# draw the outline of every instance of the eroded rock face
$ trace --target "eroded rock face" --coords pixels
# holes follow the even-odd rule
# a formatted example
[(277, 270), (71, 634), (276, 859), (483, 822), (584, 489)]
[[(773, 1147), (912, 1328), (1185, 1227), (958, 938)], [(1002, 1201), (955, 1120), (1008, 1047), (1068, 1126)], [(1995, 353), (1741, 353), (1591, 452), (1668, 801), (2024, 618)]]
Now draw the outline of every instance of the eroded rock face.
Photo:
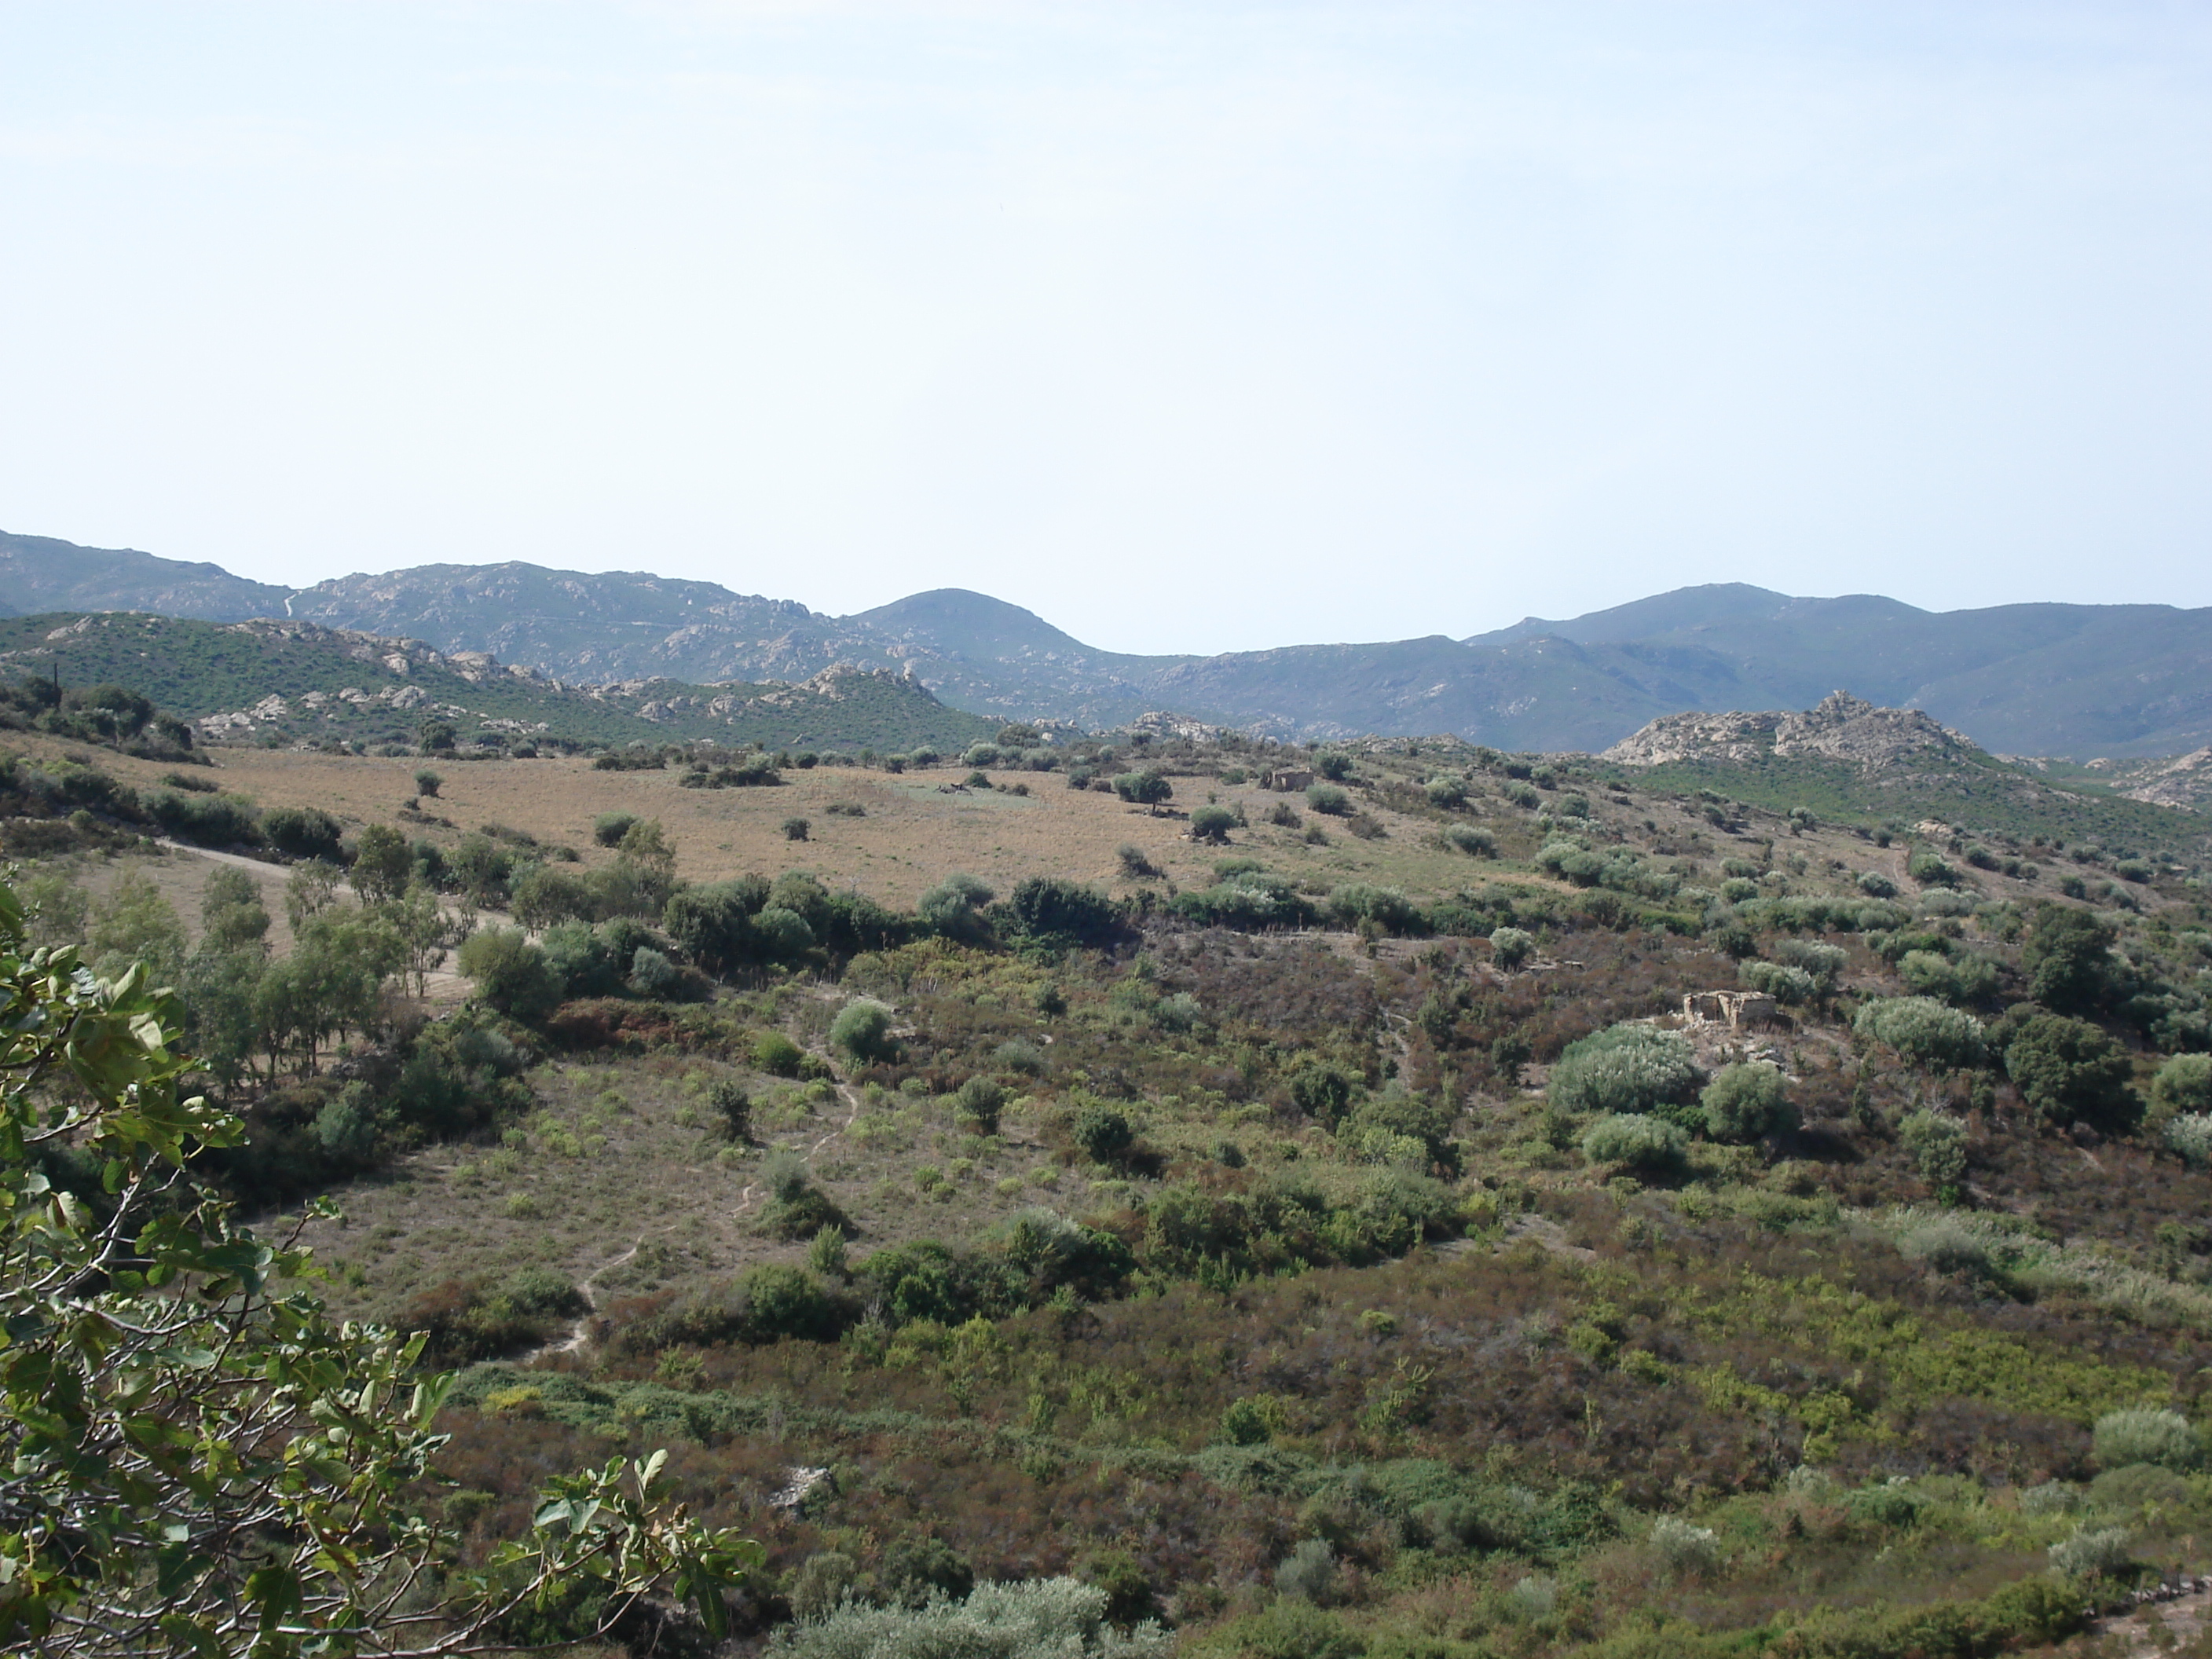
[(1681, 714), (1661, 718), (1603, 752), (1602, 758), (1631, 765), (1656, 765), (1696, 758), (1750, 763), (1764, 755), (1817, 757), (1848, 762), (1871, 771), (1911, 757), (1972, 750), (1971, 742), (1919, 710), (1883, 708), (1838, 690), (1810, 710)]

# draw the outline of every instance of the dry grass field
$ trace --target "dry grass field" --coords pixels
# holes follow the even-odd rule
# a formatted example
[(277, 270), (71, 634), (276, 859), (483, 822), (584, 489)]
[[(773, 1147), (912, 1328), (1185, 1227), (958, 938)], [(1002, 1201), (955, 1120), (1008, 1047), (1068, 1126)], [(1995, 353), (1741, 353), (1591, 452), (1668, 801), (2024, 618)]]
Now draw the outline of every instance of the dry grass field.
[[(422, 805), (442, 826), (401, 816), (422, 761), (240, 748), (210, 750), (221, 785), (262, 806), (313, 805), (334, 814), (349, 830), (382, 821), (448, 842), (489, 823), (508, 826), (580, 852), (587, 864), (611, 856), (592, 842), (592, 823), (602, 813), (623, 811), (660, 820), (678, 850), (679, 876), (703, 882), (752, 872), (809, 871), (829, 884), (902, 908), (953, 871), (973, 874), (1003, 892), (1027, 875), (1061, 875), (1126, 891), (1117, 848), (1133, 844), (1178, 887), (1206, 885), (1224, 849), (1189, 842), (1181, 817), (1151, 815), (1104, 792), (1070, 790), (1062, 774), (994, 773), (997, 782), (1024, 784), (1027, 796), (989, 789), (947, 793), (966, 773), (956, 768), (902, 774), (827, 768), (787, 772), (782, 787), (709, 790), (679, 787), (678, 771), (607, 772), (574, 757), (434, 764), (445, 779), (441, 796)], [(1308, 845), (1297, 830), (1265, 825), (1261, 815), (1285, 798), (1258, 787), (1178, 778), (1171, 808), (1183, 811), (1210, 799), (1244, 807), (1253, 828), (1235, 832), (1236, 848), (1321, 890), (1350, 881), (1385, 881), (1419, 897), (1468, 886), (1481, 867), (1437, 842), (1432, 824), (1371, 806), (1388, 836), (1363, 842), (1323, 817), (1328, 846)], [(134, 786), (157, 786), (167, 766), (101, 753), (96, 763)], [(810, 820), (808, 841), (788, 841), (781, 826), (793, 816)], [(22, 745), (34, 754), (76, 748), (33, 738)], [(865, 817), (832, 815), (832, 805), (860, 805)]]

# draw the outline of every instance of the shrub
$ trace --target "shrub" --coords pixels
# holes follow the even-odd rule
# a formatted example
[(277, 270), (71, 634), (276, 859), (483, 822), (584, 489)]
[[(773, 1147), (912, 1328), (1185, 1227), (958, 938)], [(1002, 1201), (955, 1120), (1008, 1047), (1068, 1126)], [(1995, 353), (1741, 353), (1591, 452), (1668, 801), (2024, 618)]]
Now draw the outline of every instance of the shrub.
[(1003, 1068), (1031, 1075), (1041, 1075), (1045, 1068), (1045, 1056), (1042, 1048), (1026, 1036), (1017, 1036), (999, 1043), (993, 1051), (993, 1062)]
[(533, 1021), (551, 1012), (563, 992), (542, 949), (528, 942), (519, 929), (489, 929), (475, 934), (461, 946), (458, 964), (461, 973), (477, 981), (477, 994), (489, 1006), (518, 1019)]
[(262, 837), (254, 811), (248, 804), (232, 796), (181, 793), (158, 790), (148, 792), (140, 798), (145, 811), (166, 833), (176, 839), (199, 845), (215, 847), (258, 844)]
[(1408, 934), (1423, 931), (1421, 915), (1417, 906), (1396, 888), (1356, 883), (1340, 885), (1331, 891), (1328, 902), (1330, 912), (1340, 922), (1352, 926), (1365, 921), (1393, 934)]
[(639, 821), (637, 814), (623, 811), (610, 811), (598, 816), (594, 820), (592, 827), (593, 840), (600, 846), (611, 848), (619, 846), (629, 830)]
[(1334, 784), (1316, 783), (1306, 789), (1305, 797), (1308, 810), (1327, 816), (1340, 817), (1348, 816), (1351, 811), (1350, 797), (1346, 790)]
[(675, 997), (683, 987), (684, 973), (663, 953), (647, 945), (639, 945), (634, 952), (626, 984), (635, 994), (650, 1000), (666, 1000)]
[(1662, 1577), (1672, 1579), (1696, 1577), (1713, 1570), (1720, 1559), (1714, 1529), (1697, 1527), (1679, 1516), (1661, 1515), (1652, 1524), (1648, 1542), (1655, 1566)]
[(2162, 1065), (2150, 1085), (2151, 1098), (2161, 1108), (2175, 1113), (2212, 1114), (2212, 1054), (2187, 1054), (2173, 1055)]
[(2048, 1547), (2047, 1553), (2052, 1571), (2067, 1577), (2113, 1575), (2129, 1564), (2129, 1532), (2120, 1528), (2078, 1528), (2070, 1538)]
[(725, 1079), (715, 1081), (709, 1091), (709, 1104), (721, 1120), (724, 1131), (731, 1140), (742, 1145), (751, 1140), (751, 1102), (744, 1086), (734, 1079)]
[(1905, 1116), (1899, 1124), (1899, 1139), (1914, 1160), (1922, 1179), (1936, 1190), (1955, 1188), (1964, 1180), (1967, 1162), (1966, 1127), (1957, 1121), (1936, 1112), (1917, 1111)]
[(1143, 850), (1133, 844), (1125, 843), (1116, 848), (1116, 855), (1124, 876), (1138, 879), (1157, 877), (1163, 873)]
[(1208, 805), (1193, 808), (1189, 816), (1189, 835), (1194, 841), (1215, 844), (1226, 844), (1231, 830), (1237, 826), (1238, 819), (1233, 811), (1218, 805)]
[(1872, 897), (1886, 899), (1896, 896), (1899, 890), (1894, 880), (1887, 874), (1877, 871), (1867, 871), (1857, 876), (1857, 884), (1863, 892)]
[(896, 1049), (890, 1033), (893, 1018), (890, 1007), (872, 999), (859, 998), (847, 1003), (830, 1024), (830, 1042), (862, 1064), (888, 1059)]
[(781, 830), (787, 841), (805, 842), (809, 839), (811, 826), (810, 821), (803, 817), (793, 817), (782, 821)]
[(1080, 943), (1101, 943), (1114, 932), (1119, 915), (1110, 899), (1094, 889), (1062, 878), (1030, 876), (1015, 885), (1009, 903), (1024, 930), (1034, 936), (1064, 939)]
[(1292, 1072), (1289, 1080), (1290, 1093), (1299, 1109), (1332, 1128), (1348, 1104), (1353, 1091), (1353, 1080), (1337, 1066), (1310, 1059)]
[(1938, 854), (1930, 850), (1922, 849), (1912, 854), (1907, 863), (1906, 875), (1923, 887), (1957, 887), (1963, 879), (1960, 872)]
[(1740, 982), (1748, 988), (1771, 995), (1779, 1005), (1794, 1006), (1810, 1000), (1817, 988), (1812, 975), (1802, 969), (1775, 962), (1750, 958), (1739, 963), (1738, 975)]
[(1789, 1099), (1786, 1080), (1778, 1067), (1765, 1062), (1728, 1065), (1720, 1070), (1699, 1096), (1708, 1133), (1716, 1141), (1747, 1142), (1796, 1127), (1796, 1114)]
[(260, 827), (264, 839), (278, 851), (299, 860), (320, 859), (334, 863), (341, 860), (341, 826), (331, 814), (313, 807), (274, 807), (261, 814)]
[(2097, 1462), (2106, 1470), (2135, 1464), (2152, 1464), (2174, 1469), (2193, 1469), (2203, 1458), (2200, 1441), (2186, 1419), (2175, 1411), (2158, 1407), (2116, 1410), (2097, 1419), (2092, 1442)]
[(436, 798), (440, 793), (443, 781), (441, 775), (433, 769), (424, 769), (416, 771), (413, 777), (419, 797)]
[(1663, 1105), (1684, 1103), (1690, 1100), (1700, 1080), (1690, 1041), (1681, 1034), (1642, 1024), (1623, 1023), (1570, 1044), (1552, 1070), (1547, 1088), (1553, 1105), (1570, 1112), (1644, 1113)]
[(958, 1601), (939, 1595), (917, 1607), (879, 1607), (842, 1598), (814, 1619), (776, 1631), (768, 1652), (790, 1659), (1170, 1659), (1172, 1639), (1154, 1623), (1143, 1623), (1124, 1637), (1106, 1623), (1109, 1592), (1065, 1577), (1044, 1580), (981, 1584)]
[(1681, 1164), (1688, 1150), (1688, 1137), (1679, 1127), (1666, 1120), (1641, 1114), (1617, 1113), (1601, 1117), (1586, 1130), (1580, 1143), (1584, 1156), (1593, 1164), (1654, 1171), (1674, 1170)]
[(2014, 1026), (2003, 1051), (2008, 1074), (2044, 1123), (2063, 1127), (2081, 1120), (2118, 1127), (2131, 1127), (2142, 1108), (2130, 1085), (2133, 1067), (2128, 1055), (2102, 1030), (2087, 1022), (2054, 1014), (2034, 1014)]
[(1994, 994), (1999, 976), (1996, 963), (1972, 951), (1953, 957), (1933, 951), (1911, 951), (1899, 958), (1898, 968), (1908, 988), (1916, 994), (1936, 998), (1956, 1006), (1986, 1001)]
[(1443, 838), (1446, 845), (1469, 856), (1485, 858), (1495, 857), (1497, 851), (1496, 838), (1491, 832), (1464, 824), (1452, 824), (1443, 830)]
[(1899, 1249), (1907, 1259), (1942, 1273), (1980, 1278), (1988, 1274), (1991, 1265), (1988, 1245), (1957, 1218), (1942, 1215), (1916, 1224), (1899, 1236)]
[(1441, 776), (1429, 780), (1424, 790), (1431, 805), (1449, 810), (1462, 806), (1468, 799), (1467, 787), (1462, 780), (1449, 776)]
[(1787, 939), (1777, 942), (1771, 953), (1774, 961), (1802, 970), (1812, 979), (1816, 993), (1824, 995), (1832, 990), (1849, 959), (1848, 952), (1841, 947), (1814, 940)]
[(804, 916), (793, 909), (771, 904), (762, 908), (750, 921), (755, 946), (762, 958), (773, 962), (790, 962), (805, 955), (817, 943), (814, 932)]
[(1856, 1036), (1882, 1043), (1906, 1057), (1928, 1065), (1954, 1068), (1978, 1066), (1985, 1056), (1985, 1032), (1980, 1023), (1969, 1015), (1925, 996), (1872, 1000), (1861, 1009), (1853, 1026)]
[(2177, 1115), (2166, 1127), (2164, 1135), (2165, 1144), (2194, 1170), (2212, 1169), (2212, 1114), (2193, 1113)]
[(991, 1078), (979, 1075), (966, 1079), (954, 1097), (956, 1112), (963, 1121), (973, 1125), (977, 1133), (996, 1134), (1006, 1098), (1005, 1090)]
[(1118, 1161), (1134, 1146), (1134, 1131), (1125, 1114), (1104, 1105), (1095, 1103), (1085, 1106), (1077, 1115), (1070, 1133), (1076, 1146), (1095, 1162), (1107, 1164)]
[(1525, 963), (1534, 952), (1535, 940), (1533, 935), (1517, 927), (1501, 927), (1490, 934), (1492, 963), (1504, 971), (1511, 971)]
[(1310, 1539), (1299, 1542), (1279, 1565), (1273, 1577), (1279, 1595), (1320, 1605), (1327, 1602), (1334, 1594), (1338, 1574), (1334, 1551), (1324, 1539)]
[(775, 1076), (791, 1078), (798, 1076), (805, 1056), (804, 1051), (786, 1035), (779, 1031), (769, 1030), (757, 1034), (751, 1045), (752, 1060), (757, 1068)]

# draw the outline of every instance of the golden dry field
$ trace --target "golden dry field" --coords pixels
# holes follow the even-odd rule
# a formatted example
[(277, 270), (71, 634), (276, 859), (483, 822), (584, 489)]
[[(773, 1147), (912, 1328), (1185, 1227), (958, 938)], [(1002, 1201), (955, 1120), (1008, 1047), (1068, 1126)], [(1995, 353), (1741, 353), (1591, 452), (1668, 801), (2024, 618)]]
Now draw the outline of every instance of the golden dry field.
[[(605, 772), (577, 757), (432, 764), (445, 778), (441, 796), (422, 805), (437, 824), (402, 814), (422, 760), (240, 748), (210, 750), (222, 787), (262, 806), (313, 805), (337, 816), (349, 831), (380, 821), (448, 843), (489, 823), (524, 830), (542, 842), (575, 848), (588, 865), (611, 857), (591, 839), (595, 817), (618, 810), (660, 820), (678, 852), (679, 876), (694, 881), (805, 869), (830, 884), (904, 908), (950, 872), (968, 872), (1003, 891), (1027, 875), (1054, 874), (1127, 890), (1117, 848), (1133, 844), (1179, 886), (1207, 885), (1225, 849), (1191, 843), (1181, 817), (1150, 815), (1105, 792), (1069, 790), (1063, 774), (996, 773), (996, 781), (1026, 785), (1027, 796), (993, 790), (952, 791), (963, 769), (901, 773), (826, 768), (787, 772), (781, 787), (711, 790), (679, 787), (678, 771)], [(1264, 857), (1270, 867), (1322, 889), (1351, 881), (1387, 881), (1418, 896), (1462, 889), (1477, 878), (1481, 866), (1437, 843), (1432, 824), (1370, 805), (1388, 836), (1363, 842), (1328, 818), (1308, 817), (1325, 829), (1330, 844), (1312, 847), (1296, 831), (1261, 823), (1271, 805), (1302, 799), (1200, 778), (1175, 778), (1176, 810), (1207, 801), (1243, 806), (1253, 827), (1234, 832), (1236, 849)], [(101, 752), (97, 763), (134, 786), (155, 786), (171, 767)], [(788, 841), (781, 826), (793, 816), (810, 820), (809, 841)], [(23, 745), (33, 754), (84, 750), (35, 738)], [(833, 816), (832, 804), (860, 805), (865, 817)]]

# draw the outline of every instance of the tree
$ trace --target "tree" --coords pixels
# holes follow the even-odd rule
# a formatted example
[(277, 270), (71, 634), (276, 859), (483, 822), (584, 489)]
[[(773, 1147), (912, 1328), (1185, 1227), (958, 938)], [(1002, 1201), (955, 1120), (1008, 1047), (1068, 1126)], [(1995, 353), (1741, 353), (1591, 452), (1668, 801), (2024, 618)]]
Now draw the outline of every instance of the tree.
[[(443, 782), (442, 777), (436, 770), (427, 769), (417, 769), (414, 775), (414, 780), (419, 796), (434, 798), (438, 796)], [(447, 728), (448, 733), (445, 747), (451, 748), (450, 728)], [(426, 740), (423, 744), (426, 750), (437, 746)]]
[(2111, 947), (2118, 937), (2112, 927), (2085, 909), (2048, 902), (2039, 906), (2023, 946), (2023, 965), (2027, 974), (2030, 999), (2059, 1013), (2081, 1013), (2103, 1005), (2111, 996), (2113, 975)]
[(559, 1000), (562, 989), (552, 973), (544, 951), (528, 942), (520, 930), (489, 929), (471, 938), (460, 947), (459, 971), (477, 981), (478, 995), (495, 1010), (526, 1022), (550, 1013)]
[(398, 897), (406, 889), (413, 875), (413, 856), (404, 836), (394, 826), (372, 823), (362, 830), (357, 840), (350, 879), (356, 891), (365, 902), (374, 903)]
[[(181, 1098), (177, 1004), (136, 964), (108, 981), (83, 969), (74, 950), (29, 951), (16, 895), (0, 884), (0, 1646), (95, 1654), (191, 1653), (214, 1659), (293, 1659), (304, 1654), (437, 1655), (496, 1647), (500, 1624), (531, 1604), (578, 1589), (592, 1596), (601, 1633), (638, 1618), (658, 1591), (690, 1600), (712, 1636), (727, 1624), (718, 1589), (761, 1558), (757, 1547), (664, 1509), (663, 1454), (556, 1480), (539, 1503), (531, 1531), (477, 1570), (462, 1569), (460, 1541), (418, 1495), (443, 1438), (430, 1427), (453, 1379), (415, 1371), (422, 1339), (332, 1322), (307, 1289), (315, 1270), (295, 1236), (266, 1242), (240, 1224), (232, 1204), (191, 1178), (203, 1149), (238, 1144), (243, 1127), (200, 1097)], [(68, 1146), (104, 1174), (91, 1190), (57, 1189), (48, 1164)]]
[(2057, 1014), (2033, 1014), (2013, 1026), (2002, 1054), (2007, 1073), (2043, 1122), (2063, 1127), (2081, 1119), (2109, 1127), (2130, 1127), (2141, 1113), (2141, 1103), (2130, 1086), (2132, 1062), (2107, 1034), (2094, 1024)]
[(1115, 775), (1112, 785), (1117, 795), (1123, 800), (1146, 806), (1149, 815), (1157, 815), (1158, 807), (1172, 798), (1173, 790), (1167, 778), (1157, 769), (1147, 769)]

